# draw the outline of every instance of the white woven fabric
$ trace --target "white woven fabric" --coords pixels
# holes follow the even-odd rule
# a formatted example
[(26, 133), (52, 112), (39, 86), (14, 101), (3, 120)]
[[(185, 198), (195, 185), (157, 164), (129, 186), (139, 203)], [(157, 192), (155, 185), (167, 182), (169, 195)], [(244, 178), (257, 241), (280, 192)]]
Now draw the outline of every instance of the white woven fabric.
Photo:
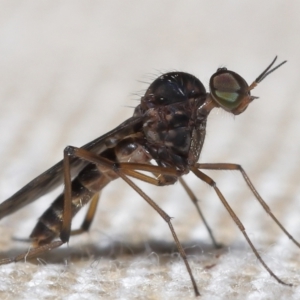
[[(261, 73), (276, 55), (288, 62), (256, 88), (253, 94), (260, 97), (240, 116), (234, 117), (217, 109), (209, 116), (206, 141), (201, 157), (201, 162), (229, 162), (242, 164), (258, 190), (280, 220), (293, 235), (300, 240), (299, 200), (300, 152), (300, 98), (299, 94), (300, 38), (299, 2), (223, 1), (60, 1), (1, 1), (0, 9), (0, 200), (6, 199), (29, 181), (62, 158), (63, 149), (67, 145), (80, 146), (105, 133), (130, 116), (137, 101), (150, 82), (162, 72), (176, 70), (193, 73), (208, 87), (209, 77), (222, 65), (242, 75), (249, 83)], [(0, 299), (194, 299), (193, 289), (184, 265), (178, 254), (168, 227), (146, 203), (118, 179), (103, 191), (96, 218), (89, 234), (71, 238), (70, 244), (31, 261), (0, 266)], [(250, 237), (269, 266), (282, 280), (295, 285), (291, 288), (277, 283), (257, 261), (245, 240), (211, 188), (207, 187), (192, 175), (186, 177), (187, 182), (199, 198), (201, 207), (219, 242), (225, 245), (221, 250), (215, 250), (191, 202), (178, 183), (171, 187), (155, 188), (139, 184), (173, 219), (175, 229), (188, 254), (189, 261), (203, 299), (300, 299), (300, 252), (277, 227), (257, 202), (237, 172), (209, 172), (245, 226)], [(1, 258), (9, 257), (28, 250), (28, 244), (11, 240), (14, 237), (27, 237), (39, 216), (62, 189), (2, 220), (0, 224), (0, 240)], [(74, 222), (74, 227), (79, 227), (82, 214)]]

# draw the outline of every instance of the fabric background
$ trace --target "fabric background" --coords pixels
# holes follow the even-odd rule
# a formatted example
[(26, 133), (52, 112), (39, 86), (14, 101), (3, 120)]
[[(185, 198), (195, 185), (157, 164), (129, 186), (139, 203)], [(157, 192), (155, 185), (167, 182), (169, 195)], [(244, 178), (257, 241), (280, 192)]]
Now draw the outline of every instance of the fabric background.
[[(260, 97), (240, 116), (236, 117), (217, 109), (209, 116), (206, 142), (200, 158), (201, 162), (229, 162), (242, 164), (255, 185), (274, 213), (294, 237), (300, 239), (299, 201), (300, 151), (300, 98), (299, 94), (300, 70), (300, 3), (296, 1), (135, 1), (0, 1), (0, 200), (4, 200), (32, 179), (61, 159), (64, 147), (68, 145), (80, 146), (107, 132), (129, 117), (149, 83), (163, 72), (177, 70), (194, 74), (208, 87), (209, 78), (218, 67), (225, 66), (241, 75), (250, 83), (262, 72), (276, 55), (288, 62), (256, 88), (253, 94)], [(184, 265), (178, 254), (167, 225), (145, 202), (121, 180), (116, 180), (103, 191), (96, 218), (89, 233), (72, 238), (69, 244), (30, 261), (0, 266), (0, 299), (194, 299), (193, 289)], [(300, 278), (299, 249), (282, 233), (257, 202), (237, 172), (208, 172), (214, 179), (244, 224), (250, 237), (269, 266), (284, 281), (294, 284), (292, 288), (278, 284), (262, 267), (212, 189), (191, 175), (184, 177), (199, 199), (201, 207), (218, 241), (225, 246), (219, 250), (214, 249), (208, 235), (191, 202), (179, 184), (157, 188), (143, 184), (139, 185), (173, 218), (173, 225), (185, 249), (203, 299), (300, 299)], [(2, 220), (0, 226), (1, 259), (28, 251), (29, 244), (12, 240), (12, 237), (27, 237), (39, 216), (49, 205), (62, 188), (40, 199), (33, 204)], [(73, 225), (77, 229), (83, 216), (79, 214)]]

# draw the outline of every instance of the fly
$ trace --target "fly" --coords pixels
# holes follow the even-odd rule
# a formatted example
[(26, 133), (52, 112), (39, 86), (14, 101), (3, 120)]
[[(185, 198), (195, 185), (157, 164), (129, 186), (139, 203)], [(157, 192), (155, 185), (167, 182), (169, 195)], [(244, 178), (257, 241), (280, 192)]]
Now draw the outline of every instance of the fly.
[[(256, 97), (250, 93), (260, 82), (286, 62), (273, 67), (277, 57), (271, 63), (250, 86), (240, 75), (225, 68), (220, 68), (211, 76), (209, 84), (210, 92), (207, 93), (202, 83), (193, 75), (181, 72), (172, 72), (161, 75), (148, 88), (139, 105), (135, 108), (133, 116), (109, 132), (80, 148), (69, 146), (64, 149), (63, 160), (58, 163), (30, 182), (0, 205), (0, 219), (11, 214), (49, 192), (64, 183), (64, 191), (40, 217), (30, 236), (33, 246), (29, 251), (12, 258), (0, 259), (0, 265), (22, 260), (56, 248), (69, 241), (70, 236), (88, 231), (95, 214), (101, 190), (113, 180), (121, 178), (143, 198), (168, 224), (178, 250), (184, 262), (196, 295), (200, 295), (197, 285), (183, 248), (172, 225), (170, 216), (163, 210), (129, 178), (134, 178), (158, 186), (171, 185), (179, 181), (193, 202), (208, 231), (215, 246), (218, 246), (197, 203), (197, 198), (183, 179), (182, 176), (190, 172), (212, 187), (245, 238), (257, 258), (270, 275), (282, 284), (292, 286), (280, 279), (265, 263), (248, 236), (243, 225), (213, 180), (201, 170), (232, 170), (239, 171), (255, 197), (264, 209), (287, 236), (300, 248), (300, 245), (287, 231), (274, 215), (254, 187), (245, 171), (240, 165), (228, 163), (198, 163), (205, 137), (207, 117), (212, 109), (221, 108), (235, 115), (241, 114)], [(81, 208), (89, 202), (89, 207), (81, 227), (76, 230), (71, 230), (72, 219)]]

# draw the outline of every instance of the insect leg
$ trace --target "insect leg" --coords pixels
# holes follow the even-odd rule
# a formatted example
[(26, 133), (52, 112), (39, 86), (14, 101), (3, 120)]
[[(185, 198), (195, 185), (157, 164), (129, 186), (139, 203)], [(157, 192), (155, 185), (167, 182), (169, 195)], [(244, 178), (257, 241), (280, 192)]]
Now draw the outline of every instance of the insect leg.
[[(217, 243), (213, 235), (212, 231), (207, 222), (198, 204), (198, 200), (192, 191), (181, 177), (178, 178), (178, 179), (194, 204), (210, 236), (215, 247), (216, 249), (221, 248), (221, 245)], [(165, 177), (163, 176), (165, 175), (156, 173), (155, 174), (157, 178), (154, 178), (141, 173), (137, 172), (133, 170), (124, 168), (125, 169), (122, 169), (123, 173), (127, 175), (143, 181), (154, 185), (159, 186), (168, 184), (168, 180), (161, 180)], [(154, 166), (160, 168), (162, 167)], [(162, 172), (165, 170), (161, 170)], [(174, 183), (173, 180), (172, 183)]]
[(218, 188), (215, 182), (208, 176), (199, 170), (198, 171), (197, 167), (193, 167), (191, 170), (196, 176), (205, 182), (212, 187), (213, 187), (219, 198), (234, 221), (244, 236), (247, 241), (253, 252), (257, 258), (272, 277), (273, 277), (280, 283), (284, 285), (292, 286), (292, 284), (290, 284), (286, 283), (277, 277), (274, 273), (266, 264), (260, 255), (248, 236), (242, 223), (232, 209), (223, 195)]
[[(165, 220), (169, 227), (174, 239), (179, 252), (184, 262), (191, 280), (196, 296), (200, 295), (193, 275), (189, 264), (187, 260), (187, 256), (176, 234), (171, 222), (171, 217), (166, 214), (159, 206), (136, 185), (123, 173), (122, 168), (126, 169), (126, 167), (130, 169), (138, 169), (156, 173), (165, 170), (168, 175), (176, 175), (177, 173), (176, 169), (170, 168), (166, 168), (144, 164), (126, 163), (115, 163), (105, 158), (99, 156), (91, 152), (85, 150), (85, 149), (68, 146), (65, 150), (65, 156), (68, 161), (70, 156), (78, 157), (79, 158), (95, 164), (110, 168), (130, 186), (154, 209), (158, 212), (161, 217)], [(70, 238), (64, 234), (68, 233), (69, 227), (71, 222), (67, 219), (68, 223), (63, 222), (63, 230), (61, 234), (61, 238)], [(69, 202), (65, 206), (68, 211)], [(69, 174), (65, 175), (65, 179), (68, 179)], [(68, 191), (65, 195), (69, 196), (67, 195), (72, 191)], [(67, 190), (67, 184), (65, 188)], [(141, 175), (143, 174), (136, 172)]]
[(179, 181), (189, 196), (191, 200), (195, 206), (199, 215), (203, 222), (207, 230), (215, 248), (217, 249), (223, 247), (218, 243), (217, 243), (215, 239), (211, 229), (206, 220), (198, 204), (198, 200), (195, 195), (183, 179), (180, 176)]
[(171, 217), (163, 210), (147, 195), (136, 185), (125, 175), (123, 174), (121, 170), (116, 170), (116, 173), (144, 199), (153, 209), (157, 211), (160, 216), (165, 220), (169, 227), (172, 234), (178, 250), (185, 264), (187, 270), (189, 274), (195, 293), (196, 296), (200, 296), (192, 271), (188, 262), (186, 254), (179, 240), (171, 222)]
[(254, 195), (266, 212), (273, 220), (278, 226), (288, 237), (295, 244), (300, 248), (300, 244), (294, 238), (284, 227), (274, 215), (269, 207), (259, 194), (250, 180), (250, 179), (244, 170), (241, 165), (236, 164), (224, 163), (217, 163), (213, 164), (197, 164), (197, 168), (201, 169), (220, 170), (234, 170), (238, 171), (242, 174), (243, 178)]
[(53, 242), (29, 249), (29, 251), (21, 254), (15, 257), (11, 258), (5, 258), (0, 260), (0, 265), (2, 265), (14, 262), (20, 261), (24, 259), (30, 258), (40, 254), (44, 252), (52, 250), (61, 246), (61, 245), (65, 243), (61, 241), (53, 241)]
[(109, 160), (94, 153), (81, 148), (69, 146), (64, 149), (64, 158), (63, 162), (64, 168), (64, 180), (65, 184), (64, 195), (64, 201), (62, 219), (62, 225), (60, 233), (60, 238), (63, 243), (68, 242), (71, 234), (72, 207), (72, 188), (71, 184), (70, 163), (70, 158), (76, 157), (88, 162), (108, 168), (114, 170), (118, 168), (131, 169), (139, 169), (151, 172), (152, 170), (156, 171), (163, 170), (167, 175), (171, 175), (175, 176), (179, 174), (175, 168), (166, 168), (149, 165), (145, 164), (133, 163), (116, 163)]
[(94, 195), (92, 199), (85, 217), (79, 229), (73, 230), (71, 231), (71, 235), (77, 235), (82, 233), (88, 231), (95, 215), (95, 214), (99, 200), (99, 198), (100, 194), (98, 193)]
[(68, 242), (70, 237), (71, 232), (72, 210), (72, 187), (71, 182), (70, 161), (70, 155), (68, 151), (69, 146), (64, 149), (63, 165), (64, 173), (64, 182), (65, 186), (64, 191), (64, 199), (63, 212), (62, 219), (63, 221), (61, 230), (60, 234), (60, 238), (63, 243)]
[[(155, 174), (157, 178), (154, 178), (130, 169), (122, 168), (122, 170), (124, 174), (135, 178), (140, 180), (157, 186), (165, 185), (169, 184), (167, 180), (161, 180), (165, 177), (163, 176), (165, 175), (156, 173)], [(178, 179), (194, 204), (210, 236), (215, 247), (216, 249), (221, 248), (221, 245), (217, 243), (213, 235), (212, 231), (207, 222), (198, 204), (198, 200), (194, 194), (183, 179), (180, 176)], [(154, 166), (155, 167), (161, 168), (162, 167)], [(174, 181), (170, 182), (174, 184)]]

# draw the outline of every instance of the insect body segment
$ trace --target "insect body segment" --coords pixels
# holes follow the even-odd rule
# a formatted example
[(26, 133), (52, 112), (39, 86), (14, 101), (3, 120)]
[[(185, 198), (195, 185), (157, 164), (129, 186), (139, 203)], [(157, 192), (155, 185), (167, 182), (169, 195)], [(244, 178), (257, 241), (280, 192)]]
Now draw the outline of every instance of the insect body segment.
[[(250, 86), (239, 74), (224, 68), (219, 69), (210, 79), (210, 92), (207, 93), (202, 83), (193, 75), (181, 72), (172, 72), (161, 75), (148, 88), (140, 103), (135, 109), (133, 116), (111, 131), (80, 148), (68, 146), (64, 151), (64, 159), (32, 181), (0, 205), (0, 219), (5, 217), (42, 196), (61, 184), (65, 184), (64, 193), (58, 197), (40, 218), (30, 236), (36, 247), (14, 258), (3, 259), (0, 264), (21, 260), (55, 248), (67, 242), (71, 234), (77, 234), (88, 230), (95, 214), (100, 192), (110, 181), (120, 178), (138, 193), (166, 222), (169, 227), (179, 252), (183, 259), (190, 277), (196, 295), (200, 294), (184, 250), (172, 225), (170, 216), (164, 211), (129, 178), (130, 177), (158, 186), (169, 185), (179, 180), (194, 204), (208, 231), (215, 246), (218, 246), (200, 209), (195, 195), (181, 177), (191, 171), (200, 179), (211, 186), (238, 227), (256, 256), (265, 268), (279, 283), (286, 284), (273, 273), (260, 256), (247, 234), (244, 227), (213, 180), (201, 171), (206, 169), (239, 171), (255, 197), (266, 211), (287, 236), (299, 247), (299, 244), (286, 230), (271, 212), (267, 205), (255, 189), (249, 178), (241, 166), (234, 164), (198, 164), (205, 137), (207, 117), (213, 108), (221, 108), (236, 115), (241, 114), (256, 97), (250, 95), (250, 91), (267, 76), (282, 65), (285, 61), (273, 68), (276, 58)], [(81, 229), (71, 231), (71, 220), (86, 203), (91, 203)]]

